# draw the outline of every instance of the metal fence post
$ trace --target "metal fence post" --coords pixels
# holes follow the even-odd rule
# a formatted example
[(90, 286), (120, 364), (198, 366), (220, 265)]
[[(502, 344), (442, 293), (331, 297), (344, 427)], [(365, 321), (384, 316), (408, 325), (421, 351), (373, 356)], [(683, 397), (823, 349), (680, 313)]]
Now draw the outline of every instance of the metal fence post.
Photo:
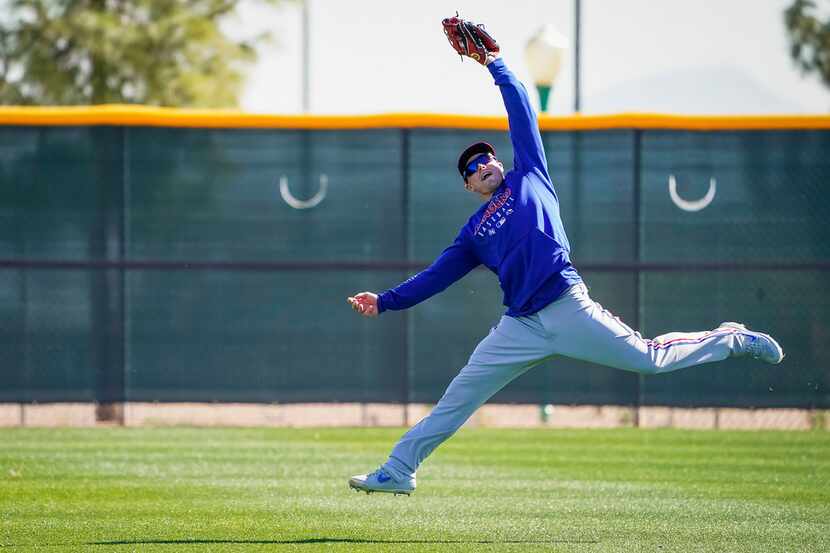
[[(643, 321), (642, 312), (642, 299), (641, 288), (642, 284), (640, 264), (642, 260), (641, 246), (642, 230), (641, 200), (642, 194), (642, 178), (641, 161), (642, 149), (641, 145), (642, 133), (641, 129), (634, 129), (633, 134), (633, 215), (634, 223), (633, 228), (634, 232), (633, 241), (633, 260), (635, 265), (634, 284), (634, 301), (635, 305), (634, 320), (634, 328), (640, 332)], [(640, 427), (640, 409), (643, 403), (644, 387), (644, 376), (638, 372), (634, 421), (636, 427)]]
[[(410, 217), (409, 212), (409, 191), (410, 185), (409, 180), (410, 158), (410, 130), (405, 128), (401, 130), (401, 200), (402, 222), (401, 237), (403, 257), (407, 262), (411, 262), (411, 248), (409, 232)], [(403, 408), (403, 426), (409, 426), (409, 404), (411, 399), (412, 359), (411, 319), (408, 310), (402, 310), (402, 345), (401, 368), (402, 384), (401, 397)]]
[(131, 207), (130, 194), (130, 164), (129, 149), (130, 127), (122, 126), (122, 148), (121, 152), (122, 172), (121, 217), (120, 225), (119, 258), (121, 266), (119, 270), (121, 291), (120, 302), (121, 328), (121, 351), (120, 368), (122, 372), (121, 384), (122, 388), (122, 411), (121, 424), (125, 424), (126, 410), (126, 403), (128, 399), (127, 391), (129, 387), (129, 356), (130, 352), (129, 335), (129, 291), (128, 270), (125, 266), (129, 260), (129, 254), (128, 249), (129, 245), (130, 211)]

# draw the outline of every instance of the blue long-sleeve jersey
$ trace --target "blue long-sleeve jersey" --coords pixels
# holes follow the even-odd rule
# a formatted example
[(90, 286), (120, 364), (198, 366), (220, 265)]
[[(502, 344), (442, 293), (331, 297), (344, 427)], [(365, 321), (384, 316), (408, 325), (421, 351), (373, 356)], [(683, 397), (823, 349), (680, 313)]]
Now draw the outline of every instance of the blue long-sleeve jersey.
[(426, 269), (392, 289), (379, 295), (378, 311), (406, 309), (442, 291), (481, 264), (497, 274), (504, 294), (503, 302), (509, 316), (524, 316), (537, 312), (558, 298), (568, 287), (582, 281), (569, 259), (570, 248), (561, 219), (558, 199), (547, 170), (546, 158), (535, 115), (525, 88), (499, 57), (487, 66), (500, 89), (508, 115), (510, 135), (514, 151), (514, 168), (505, 174), (504, 181), (487, 202), (472, 215), (449, 247)]

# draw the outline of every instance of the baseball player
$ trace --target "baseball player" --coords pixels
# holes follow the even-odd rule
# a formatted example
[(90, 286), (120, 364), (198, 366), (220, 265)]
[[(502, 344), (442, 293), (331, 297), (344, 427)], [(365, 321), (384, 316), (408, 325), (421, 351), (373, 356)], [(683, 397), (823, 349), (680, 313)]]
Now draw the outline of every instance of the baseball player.
[(526, 91), (500, 57), (498, 44), (481, 26), (453, 17), (442, 22), (453, 49), (485, 65), (501, 92), (508, 116), (510, 136), (514, 152), (514, 168), (507, 172), (492, 146), (484, 141), (473, 144), (461, 153), (457, 166), (465, 188), (485, 201), (469, 219), (452, 242), (428, 268), (380, 295), (365, 291), (347, 299), (353, 308), (363, 316), (376, 317), (384, 311), (407, 309), (437, 294), (482, 264), (498, 276), (507, 310), (499, 322), (479, 344), (432, 411), (405, 434), (394, 447), (387, 461), (372, 473), (351, 477), (349, 486), (359, 491), (410, 494), (416, 488), (416, 471), (427, 456), (458, 429), (489, 398), (521, 374), (556, 354), (648, 375), (662, 373), (733, 357), (747, 356), (774, 364), (782, 362), (783, 350), (769, 335), (751, 331), (739, 323), (724, 322), (712, 331), (671, 333), (647, 340), (590, 298), (584, 282), (570, 261), (570, 248), (560, 215), (557, 192), (551, 181), (536, 118)]

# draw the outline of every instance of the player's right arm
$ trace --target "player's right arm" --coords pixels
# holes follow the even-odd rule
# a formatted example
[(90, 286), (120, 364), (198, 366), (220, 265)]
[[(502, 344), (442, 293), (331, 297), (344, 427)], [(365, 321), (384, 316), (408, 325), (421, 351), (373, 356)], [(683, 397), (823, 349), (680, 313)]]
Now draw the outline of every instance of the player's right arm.
[(409, 308), (441, 292), (475, 268), (480, 262), (460, 234), (453, 244), (444, 250), (436, 260), (428, 267), (397, 286), (379, 295), (365, 292), (347, 299), (354, 309), (365, 316), (374, 316), (386, 310), (400, 310)]

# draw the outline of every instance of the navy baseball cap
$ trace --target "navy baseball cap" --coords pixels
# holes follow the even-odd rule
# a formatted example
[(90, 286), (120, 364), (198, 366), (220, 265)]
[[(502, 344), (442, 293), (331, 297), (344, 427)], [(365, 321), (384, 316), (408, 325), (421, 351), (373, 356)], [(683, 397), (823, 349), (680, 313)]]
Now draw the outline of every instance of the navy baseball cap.
[(466, 166), (473, 157), (484, 153), (488, 153), (495, 156), (495, 148), (490, 144), (486, 142), (477, 142), (466, 148), (461, 154), (459, 158), (457, 167), (463, 179)]

